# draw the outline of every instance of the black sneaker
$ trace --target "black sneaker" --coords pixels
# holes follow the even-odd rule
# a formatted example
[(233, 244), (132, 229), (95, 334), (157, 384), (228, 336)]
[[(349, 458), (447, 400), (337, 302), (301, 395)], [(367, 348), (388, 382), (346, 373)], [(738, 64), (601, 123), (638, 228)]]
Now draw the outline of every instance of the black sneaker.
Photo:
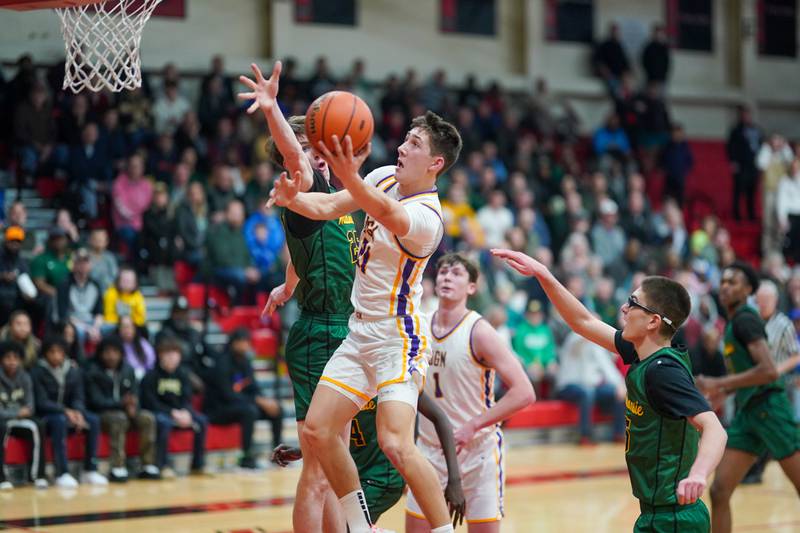
[(110, 469), (108, 478), (110, 482), (117, 483), (124, 483), (128, 481), (129, 477), (127, 469), (123, 467), (115, 467)]
[(239, 462), (239, 467), (246, 469), (256, 469), (258, 468), (256, 459), (253, 457), (242, 457)]
[(139, 474), (139, 479), (148, 480), (160, 480), (162, 476), (160, 471), (157, 466), (151, 465), (145, 465), (142, 469)]

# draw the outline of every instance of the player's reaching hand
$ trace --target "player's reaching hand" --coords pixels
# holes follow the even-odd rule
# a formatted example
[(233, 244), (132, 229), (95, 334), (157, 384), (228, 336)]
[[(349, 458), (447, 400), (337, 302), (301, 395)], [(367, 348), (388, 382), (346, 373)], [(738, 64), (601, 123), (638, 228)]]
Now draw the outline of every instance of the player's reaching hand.
[(471, 421), (454, 430), (454, 440), (457, 452), (460, 452), (466, 444), (468, 444), (473, 438), (478, 429)]
[(252, 92), (243, 92), (238, 94), (238, 98), (244, 100), (254, 100), (253, 104), (247, 109), (247, 113), (251, 114), (260, 108), (265, 112), (271, 110), (276, 105), (279, 86), (279, 81), (282, 65), (280, 61), (276, 61), (271, 75), (269, 79), (264, 78), (260, 69), (254, 62), (251, 66), (254, 73), (255, 81), (243, 75), (239, 77), (240, 82), (250, 88)]
[(293, 295), (293, 291), (287, 289), (286, 282), (274, 288), (271, 292), (267, 302), (261, 314), (261, 317), (272, 315), (276, 308), (284, 305)]
[(300, 191), (302, 184), (302, 172), (298, 170), (294, 174), (293, 178), (289, 178), (288, 173), (284, 171), (279, 176), (277, 180), (273, 183), (273, 188), (270, 192), (270, 198), (267, 204), (269, 208), (274, 205), (283, 206), (288, 206)]
[(300, 448), (296, 448), (283, 444), (279, 444), (273, 451), (269, 460), (278, 466), (285, 467), (290, 463), (296, 461), (302, 458), (302, 452)]
[(371, 152), (371, 142), (357, 154), (353, 154), (352, 138), (347, 134), (342, 141), (335, 135), (332, 136), (333, 149), (329, 150), (327, 146), (321, 141), (317, 145), (317, 149), (328, 164), (332, 173), (336, 175), (346, 187), (349, 180), (358, 179), (358, 174), (359, 170)]
[(444, 492), (445, 499), (448, 505), (450, 515), (453, 521), (453, 527), (463, 524), (466, 503), (462, 487), (460, 478), (449, 480)]
[(501, 259), (521, 274), (529, 277), (533, 276), (538, 277), (546, 274), (548, 270), (543, 264), (527, 255), (523, 253), (505, 249), (490, 249), (492, 255)]
[(708, 482), (704, 476), (691, 474), (687, 477), (679, 482), (676, 492), (679, 505), (688, 505), (696, 502), (701, 497), (705, 490)]

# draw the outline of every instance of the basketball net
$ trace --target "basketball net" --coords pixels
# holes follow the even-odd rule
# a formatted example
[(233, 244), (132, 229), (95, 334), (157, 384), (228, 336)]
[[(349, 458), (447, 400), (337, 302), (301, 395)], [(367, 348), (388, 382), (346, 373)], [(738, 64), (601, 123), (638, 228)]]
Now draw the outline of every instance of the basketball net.
[(97, 92), (107, 88), (114, 93), (141, 87), (140, 43), (143, 28), (155, 8), (162, 0), (109, 0), (104, 2), (73, 7), (56, 8), (61, 22), (62, 34), (65, 40), (66, 60), (63, 89), (70, 89), (76, 93), (86, 89)]

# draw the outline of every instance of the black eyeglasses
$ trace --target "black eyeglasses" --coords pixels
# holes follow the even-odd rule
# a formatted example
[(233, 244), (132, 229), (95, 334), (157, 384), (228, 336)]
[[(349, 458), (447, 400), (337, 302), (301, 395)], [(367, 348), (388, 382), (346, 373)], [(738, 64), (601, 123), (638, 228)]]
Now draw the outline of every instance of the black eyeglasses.
[(627, 305), (630, 307), (637, 307), (649, 313), (659, 316), (673, 331), (677, 331), (675, 327), (672, 320), (660, 313), (642, 304), (631, 295), (627, 300)]

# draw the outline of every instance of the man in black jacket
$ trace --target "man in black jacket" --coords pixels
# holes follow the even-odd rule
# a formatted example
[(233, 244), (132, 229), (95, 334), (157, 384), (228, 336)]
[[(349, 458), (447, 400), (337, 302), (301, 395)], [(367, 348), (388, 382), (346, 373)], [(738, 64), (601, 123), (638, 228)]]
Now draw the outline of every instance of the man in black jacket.
[(97, 472), (96, 456), (100, 429), (99, 418), (85, 408), (83, 376), (80, 370), (66, 355), (66, 343), (62, 338), (52, 337), (43, 343), (39, 364), (33, 367), (31, 372), (34, 386), (36, 411), (44, 420), (51, 439), (56, 470), (56, 486), (67, 488), (76, 487), (78, 483), (68, 472), (66, 445), (68, 431), (86, 431), (86, 446), (84, 456), (84, 471), (81, 477), (82, 482), (94, 485), (107, 485), (107, 479)]
[(242, 431), (242, 445), (243, 455), (239, 465), (245, 468), (256, 468), (256, 463), (252, 448), (252, 439), (255, 420), (266, 419), (271, 422), (272, 430), (273, 448), (281, 442), (283, 416), (280, 405), (275, 399), (264, 396), (256, 380), (249, 356), (252, 351), (249, 332), (243, 328), (234, 332), (230, 338), (227, 351), (218, 358), (216, 369), (211, 373), (205, 397), (204, 409), (212, 423), (219, 424), (240, 423)]
[(651, 40), (647, 44), (644, 49), (642, 55), (642, 65), (647, 77), (647, 84), (656, 83), (661, 87), (666, 83), (670, 67), (670, 50), (668, 45), (664, 28), (661, 24), (655, 24), (652, 28)]
[(619, 26), (615, 23), (609, 25), (609, 33), (607, 39), (596, 45), (593, 54), (592, 61), (597, 74), (604, 80), (611, 95), (615, 95), (620, 87), (621, 80), (623, 76), (631, 71), (630, 64), (626, 53), (621, 43)]
[(734, 179), (733, 196), (733, 215), (736, 220), (740, 219), (739, 205), (741, 196), (745, 196), (750, 220), (755, 220), (755, 195), (759, 174), (756, 162), (757, 155), (763, 141), (763, 135), (760, 129), (753, 122), (751, 110), (743, 105), (739, 110), (739, 120), (730, 132), (726, 147), (727, 153)]
[(149, 411), (138, 409), (137, 385), (133, 369), (123, 361), (124, 349), (120, 340), (115, 337), (109, 337), (100, 342), (96, 352), (96, 357), (91, 360), (86, 371), (86, 389), (89, 408), (98, 413), (103, 430), (109, 433), (111, 453), (110, 462), (111, 468), (109, 478), (111, 482), (125, 482), (129, 478), (126, 466), (125, 442), (128, 429), (133, 425), (139, 432), (140, 455), (143, 467), (139, 477), (145, 479), (160, 479), (159, 469), (155, 465), (155, 449), (156, 427), (154, 414)]
[(141, 383), (141, 401), (142, 407), (151, 411), (155, 414), (157, 429), (157, 466), (161, 469), (162, 477), (169, 478), (174, 476), (172, 469), (166, 467), (168, 460), (168, 443), (170, 432), (174, 427), (194, 430), (194, 443), (191, 467), (192, 473), (202, 473), (205, 465), (205, 439), (208, 423), (206, 416), (193, 410), (191, 406), (191, 387), (187, 371), (180, 366), (181, 358), (181, 346), (174, 341), (165, 340), (157, 345), (158, 365), (146, 374)]

